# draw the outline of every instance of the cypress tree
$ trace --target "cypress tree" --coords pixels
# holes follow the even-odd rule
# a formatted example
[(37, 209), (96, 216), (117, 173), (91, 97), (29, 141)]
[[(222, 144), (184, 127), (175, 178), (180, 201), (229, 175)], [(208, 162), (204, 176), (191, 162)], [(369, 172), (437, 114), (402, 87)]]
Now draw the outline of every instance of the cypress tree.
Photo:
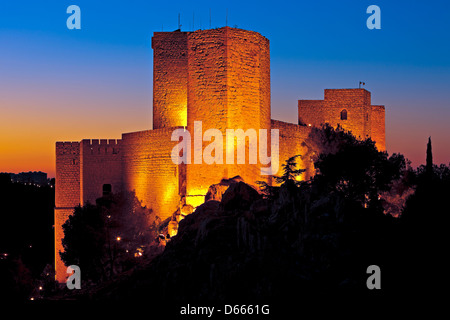
[(433, 171), (433, 166), (432, 153), (431, 138), (430, 136), (427, 144), (426, 159), (426, 173), (429, 175), (431, 175)]

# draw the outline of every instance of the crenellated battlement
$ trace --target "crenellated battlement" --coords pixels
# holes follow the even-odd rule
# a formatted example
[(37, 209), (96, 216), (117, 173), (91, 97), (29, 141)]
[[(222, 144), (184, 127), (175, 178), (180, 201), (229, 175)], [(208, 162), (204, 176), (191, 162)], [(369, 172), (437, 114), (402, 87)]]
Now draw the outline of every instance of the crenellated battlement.
[(104, 154), (110, 154), (112, 155), (119, 154), (122, 144), (122, 140), (118, 139), (83, 139), (81, 142), (82, 154), (87, 155), (91, 154), (92, 155), (97, 154), (95, 155)]
[(79, 155), (80, 153), (80, 142), (56, 142), (56, 154), (59, 155)]
[(122, 142), (122, 140), (120, 139), (83, 139), (81, 142), (83, 146), (87, 146), (94, 147), (98, 146), (102, 147), (107, 146), (120, 146)]

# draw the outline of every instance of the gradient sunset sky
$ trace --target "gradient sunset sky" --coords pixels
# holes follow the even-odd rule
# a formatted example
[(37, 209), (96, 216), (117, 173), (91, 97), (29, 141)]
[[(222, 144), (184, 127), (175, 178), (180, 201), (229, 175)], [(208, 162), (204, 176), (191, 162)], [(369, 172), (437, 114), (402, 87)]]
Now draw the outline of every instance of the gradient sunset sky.
[[(228, 26), (257, 31), (270, 40), (271, 52), (271, 76), (272, 118), (290, 122), (297, 122), (297, 99), (323, 99), (324, 88), (357, 88), (360, 80), (372, 94), (372, 104), (386, 105), (386, 139), (388, 153), (400, 152), (412, 161), (413, 167), (424, 163), (427, 139), (431, 135), (435, 163), (450, 163), (450, 1), (291, 1), (222, 1), (218, 4), (212, 1), (107, 1), (1, 1), (0, 9), (0, 172), (45, 171), (50, 177), (55, 175), (55, 141), (78, 141), (85, 138), (112, 139), (121, 137), (121, 133), (150, 129), (152, 125), (152, 63), (151, 37), (154, 31), (172, 31), (178, 28), (178, 14), (181, 14), (182, 31), (209, 29), (210, 11), (212, 28), (225, 26), (228, 10)], [(67, 7), (73, 3), (81, 8), (81, 30), (67, 30)], [(366, 8), (373, 3), (381, 8), (381, 30), (368, 30)]]

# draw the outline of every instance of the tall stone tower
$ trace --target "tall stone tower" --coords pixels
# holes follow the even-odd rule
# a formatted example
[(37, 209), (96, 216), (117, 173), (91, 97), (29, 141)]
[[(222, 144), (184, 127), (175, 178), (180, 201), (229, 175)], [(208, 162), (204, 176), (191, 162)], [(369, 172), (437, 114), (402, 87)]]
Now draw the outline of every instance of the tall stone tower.
[[(154, 51), (154, 87), (153, 110), (153, 129), (159, 129), (164, 127), (187, 126), (188, 131), (193, 135), (195, 122), (202, 122), (202, 131), (197, 133), (202, 136), (207, 129), (218, 129), (223, 133), (224, 149), (224, 164), (195, 164), (194, 158), (186, 168), (186, 199), (194, 205), (201, 201), (210, 185), (223, 179), (239, 175), (247, 181), (261, 180), (260, 165), (237, 164), (236, 153), (234, 165), (225, 164), (226, 157), (225, 134), (227, 129), (253, 129), (257, 132), (261, 129), (267, 129), (269, 134), (271, 126), (270, 113), (270, 64), (269, 41), (258, 33), (229, 27), (223, 28), (190, 32), (156, 32), (152, 40), (152, 47)], [(204, 141), (202, 151), (211, 142)], [(249, 158), (247, 143), (246, 164)], [(192, 140), (192, 151), (195, 144)], [(270, 146), (270, 135), (268, 141)]]
[[(207, 130), (213, 128), (219, 130), (225, 135), (227, 129), (253, 129), (257, 131), (264, 129), (270, 130), (270, 64), (269, 41), (258, 33), (234, 28), (225, 27), (218, 29), (192, 32), (188, 36), (188, 108), (187, 126), (190, 133), (194, 132), (194, 121), (202, 121), (202, 134)], [(234, 164), (225, 164), (227, 151), (224, 144), (224, 164), (192, 164), (187, 167), (187, 198), (188, 202), (198, 195), (204, 195), (211, 184), (216, 183), (223, 178), (230, 178), (239, 174), (245, 181), (253, 182), (261, 179), (260, 164), (253, 165), (249, 164), (248, 142), (246, 148), (246, 164), (237, 164), (235, 146)], [(203, 142), (204, 149), (210, 142)]]

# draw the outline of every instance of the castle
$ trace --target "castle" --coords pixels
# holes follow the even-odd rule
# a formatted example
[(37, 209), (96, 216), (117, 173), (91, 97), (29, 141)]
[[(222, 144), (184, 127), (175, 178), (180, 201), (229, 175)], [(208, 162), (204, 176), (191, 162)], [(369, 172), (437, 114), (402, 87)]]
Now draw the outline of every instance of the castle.
[[(262, 176), (260, 170), (263, 164), (208, 164), (204, 163), (176, 164), (171, 159), (171, 152), (178, 142), (171, 140), (172, 132), (177, 129), (184, 129), (194, 133), (194, 121), (202, 121), (202, 132), (213, 127), (224, 133), (228, 129), (256, 129), (279, 129), (279, 159), (280, 165), (291, 156), (308, 152), (304, 142), (313, 127), (328, 123), (334, 126), (340, 125), (360, 138), (372, 137), (379, 150), (385, 150), (385, 106), (372, 106), (370, 92), (364, 89), (325, 89), (324, 100), (298, 100), (298, 124), (284, 122), (271, 119), (270, 92), (270, 63), (269, 40), (256, 32), (227, 27), (217, 29), (188, 32), (155, 32), (152, 39), (152, 47), (154, 55), (153, 74), (153, 129), (139, 132), (123, 133), (121, 140), (104, 140), (86, 139), (79, 142), (56, 142), (55, 248), (56, 279), (62, 283), (66, 278), (66, 268), (58, 256), (63, 249), (61, 240), (64, 236), (62, 226), (76, 205), (94, 202), (105, 193), (127, 190), (134, 190), (141, 203), (154, 210), (163, 219), (170, 217), (180, 206), (189, 205), (195, 207), (202, 203), (210, 185), (218, 183), (223, 179), (239, 176), (248, 183), (254, 185), (256, 181), (272, 182), (270, 176)], [(313, 165), (303, 158), (298, 165), (308, 169), (301, 178), (305, 179), (314, 174)], [(203, 141), (203, 148), (209, 143)]]

